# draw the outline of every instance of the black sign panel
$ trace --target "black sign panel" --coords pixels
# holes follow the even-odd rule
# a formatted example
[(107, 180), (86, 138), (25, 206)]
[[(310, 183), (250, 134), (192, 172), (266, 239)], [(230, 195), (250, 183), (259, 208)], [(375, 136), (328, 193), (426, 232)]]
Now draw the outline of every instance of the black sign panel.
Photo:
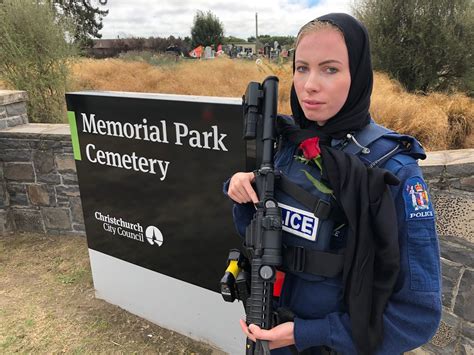
[(84, 92), (67, 94), (66, 98), (89, 248), (166, 275), (218, 292), (219, 281), (223, 274), (228, 250), (240, 246), (241, 242), (234, 229), (231, 214), (231, 203), (222, 193), (223, 182), (235, 172), (245, 169), (245, 147), (242, 138), (242, 126), (241, 107), (235, 99), (224, 100), (200, 98), (171, 96)]

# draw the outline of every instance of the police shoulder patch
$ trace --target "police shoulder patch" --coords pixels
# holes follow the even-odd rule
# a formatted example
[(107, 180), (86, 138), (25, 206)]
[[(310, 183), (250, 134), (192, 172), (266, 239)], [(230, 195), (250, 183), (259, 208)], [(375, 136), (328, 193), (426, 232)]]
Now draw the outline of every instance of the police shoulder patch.
[(421, 177), (410, 177), (405, 183), (403, 194), (405, 205), (406, 220), (423, 219), (434, 219), (434, 212), (431, 201), (428, 194), (426, 184)]

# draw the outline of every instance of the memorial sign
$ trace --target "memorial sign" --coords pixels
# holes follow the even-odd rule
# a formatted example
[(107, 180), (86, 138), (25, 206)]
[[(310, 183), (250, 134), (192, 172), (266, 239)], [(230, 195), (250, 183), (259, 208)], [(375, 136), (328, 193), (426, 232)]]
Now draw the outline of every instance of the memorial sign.
[[(121, 277), (128, 273), (123, 267), (131, 263), (130, 279), (143, 277), (143, 291), (149, 294), (150, 283), (159, 283), (163, 274), (182, 283), (170, 282), (181, 290), (188, 290), (187, 285), (195, 285), (208, 291), (202, 292), (193, 287), (189, 287), (189, 302), (197, 301), (194, 292), (205, 298), (210, 294), (226, 308), (219, 293), (219, 282), (225, 268), (229, 249), (239, 247), (241, 243), (233, 226), (230, 201), (222, 194), (222, 183), (235, 172), (245, 170), (245, 147), (242, 137), (242, 112), (240, 99), (150, 94), (99, 92), (67, 93), (66, 98), (86, 231), (95, 286), (100, 294), (99, 280), (104, 280), (105, 293), (122, 292), (137, 280), (124, 281), (117, 279), (115, 287), (109, 281), (118, 270), (109, 270), (110, 275), (104, 273), (107, 265), (121, 269)], [(157, 284), (162, 302), (176, 298), (177, 288)], [(142, 287), (136, 282), (133, 287)], [(170, 292), (169, 297), (161, 294)], [(148, 271), (141, 273), (142, 267)], [(145, 314), (145, 318), (154, 318)]]

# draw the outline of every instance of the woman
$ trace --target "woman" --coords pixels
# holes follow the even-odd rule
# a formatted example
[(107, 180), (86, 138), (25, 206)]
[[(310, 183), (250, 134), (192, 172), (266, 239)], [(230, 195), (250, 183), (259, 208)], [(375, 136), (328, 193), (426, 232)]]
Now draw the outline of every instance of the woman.
[[(251, 339), (269, 340), (273, 354), (290, 354), (296, 350), (307, 354), (336, 353), (358, 353), (399, 354), (424, 344), (432, 337), (438, 326), (441, 312), (439, 252), (433, 210), (417, 159), (426, 157), (419, 143), (412, 137), (399, 135), (373, 123), (368, 112), (372, 87), (372, 72), (367, 31), (357, 20), (346, 14), (328, 14), (308, 23), (299, 32), (295, 47), (293, 84), (291, 94), (292, 117), (279, 117), (282, 140), (274, 163), (286, 178), (331, 207), (331, 214), (312, 211), (286, 191), (277, 191), (277, 198), (282, 209), (285, 279), (278, 305), (291, 311), (295, 318), (266, 331), (240, 320), (244, 333)], [(255, 178), (254, 173), (238, 172), (223, 187), (234, 202), (234, 220), (241, 236), (252, 216), (258, 198), (252, 186)], [(329, 258), (327, 262), (311, 265), (319, 257)], [(296, 256), (304, 253), (304, 257), (295, 265)]]

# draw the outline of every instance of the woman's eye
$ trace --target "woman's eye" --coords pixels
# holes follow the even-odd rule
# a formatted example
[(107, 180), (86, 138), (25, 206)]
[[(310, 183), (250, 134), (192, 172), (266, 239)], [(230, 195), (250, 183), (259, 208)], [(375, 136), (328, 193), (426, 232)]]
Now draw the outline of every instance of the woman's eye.
[(297, 66), (296, 69), (297, 72), (304, 72), (308, 69), (304, 66)]
[(326, 73), (330, 74), (334, 74), (338, 72), (338, 69), (333, 67), (328, 67), (325, 69)]

